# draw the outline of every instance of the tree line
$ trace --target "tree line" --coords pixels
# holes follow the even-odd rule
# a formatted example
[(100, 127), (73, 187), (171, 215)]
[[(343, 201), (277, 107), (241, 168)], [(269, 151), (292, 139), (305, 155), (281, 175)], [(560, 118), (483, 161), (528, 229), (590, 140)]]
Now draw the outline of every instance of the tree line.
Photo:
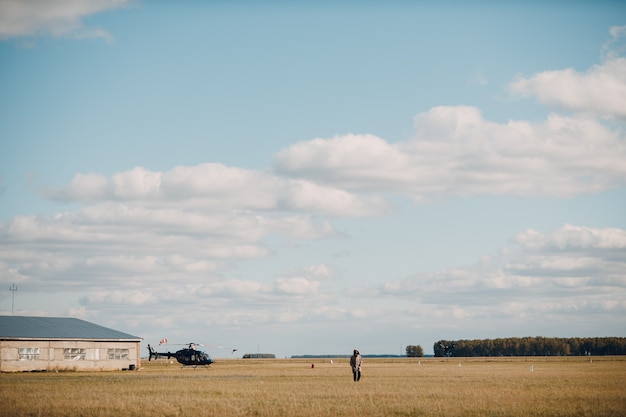
[(522, 338), (505, 338), (474, 340), (441, 340), (434, 343), (434, 357), (465, 357), (488, 356), (551, 356), (626, 355), (626, 337), (570, 338), (524, 337)]
[(274, 359), (276, 358), (275, 354), (263, 353), (245, 353), (242, 358), (245, 359)]

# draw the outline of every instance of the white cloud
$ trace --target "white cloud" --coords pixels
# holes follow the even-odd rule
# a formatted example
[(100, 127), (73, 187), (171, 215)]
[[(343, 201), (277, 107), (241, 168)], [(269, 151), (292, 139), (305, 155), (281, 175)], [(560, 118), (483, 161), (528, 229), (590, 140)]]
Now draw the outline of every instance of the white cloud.
[(612, 249), (619, 250), (626, 249), (626, 230), (615, 228), (600, 229), (569, 225), (565, 225), (564, 227), (551, 233), (546, 234), (533, 230), (528, 230), (519, 234), (514, 238), (514, 242), (522, 247), (526, 250), (573, 250)]
[(468, 320), (479, 317), (484, 320), (495, 320), (501, 318), (535, 320), (571, 320), (571, 314), (575, 313), (578, 320), (584, 321), (598, 314), (610, 314), (610, 321), (626, 313), (626, 253), (623, 249), (626, 230), (618, 229), (599, 229), (567, 225), (549, 233), (535, 231), (522, 232), (513, 239), (514, 248), (503, 252), (500, 258), (494, 257), (477, 265), (415, 276), (388, 282), (379, 287), (378, 297), (392, 297), (397, 305), (406, 304), (430, 306), (424, 310), (430, 316), (437, 317), (452, 316), (459, 320)]
[(303, 278), (280, 278), (276, 280), (276, 286), (279, 291), (289, 294), (303, 295), (317, 292), (320, 287), (320, 282), (315, 280), (310, 280)]
[(602, 48), (603, 55), (605, 60), (613, 59), (622, 56), (626, 55), (626, 25), (621, 26), (612, 26), (609, 30), (611, 38)]
[(83, 18), (108, 10), (128, 6), (129, 0), (1, 0), (0, 5), (0, 40), (18, 37), (44, 35), (49, 35), (57, 37), (90, 38), (103, 38), (109, 41), (113, 38), (107, 31), (99, 28), (88, 28), (83, 26)]
[(449, 107), (441, 105), (415, 117), (415, 138), (409, 141), (393, 144), (371, 135), (348, 135), (325, 139), (316, 139), (290, 146), (277, 154), (275, 165), (278, 172), (352, 191), (379, 193), (393, 192), (412, 196), (418, 202), (450, 196), (496, 195), (541, 196), (569, 196), (600, 191), (623, 184), (626, 180), (624, 135), (592, 119), (551, 115), (545, 122), (538, 124), (522, 121), (512, 121), (502, 124), (485, 120), (477, 108), (466, 106)]
[(144, 291), (111, 291), (107, 292), (101, 291), (94, 291), (82, 299), (83, 305), (98, 304), (129, 305), (155, 304), (157, 300), (155, 299), (154, 295)]
[(332, 280), (337, 273), (333, 268), (323, 264), (312, 265), (289, 270), (285, 272), (284, 277), (277, 278), (275, 281), (275, 288), (281, 293), (297, 295), (315, 294), (319, 292), (322, 286), (322, 281)]
[(318, 138), (293, 145), (279, 152), (276, 156), (275, 166), (278, 171), (311, 179), (324, 183), (338, 184), (346, 189), (359, 190), (379, 190), (386, 186), (398, 187), (407, 180), (407, 170), (412, 162), (399, 147), (373, 135), (361, 135), (349, 134), (328, 139)]
[(294, 278), (295, 277), (299, 277), (307, 279), (324, 280), (331, 280), (339, 274), (334, 268), (324, 264), (319, 264), (317, 265), (312, 265), (300, 268), (292, 269), (285, 272), (286, 276)]
[(577, 112), (589, 113), (605, 117), (614, 117), (626, 119), (626, 58), (615, 57), (610, 59), (599, 65), (594, 66), (585, 73), (580, 73), (572, 69), (545, 71), (528, 78), (522, 78), (512, 83), (510, 87), (512, 91), (526, 97), (535, 96), (546, 105)]
[[(375, 323), (396, 323), (400, 326), (415, 326), (410, 317), (426, 317), (430, 320), (454, 319), (456, 323), (508, 321), (568, 321), (575, 315), (577, 322), (592, 322), (599, 317), (610, 322), (626, 313), (626, 254), (626, 231), (618, 228), (596, 228), (568, 225), (550, 232), (526, 230), (513, 237), (509, 246), (498, 256), (483, 257), (477, 264), (380, 283), (373, 287), (335, 279), (339, 272), (329, 265), (318, 263), (287, 270), (272, 282), (270, 276), (235, 279), (223, 277), (230, 264), (240, 258), (270, 255), (268, 249), (258, 243), (263, 233), (251, 237), (216, 222), (214, 228), (223, 230), (224, 238), (217, 233), (203, 223), (217, 220), (211, 216), (192, 218), (182, 232), (176, 234), (176, 220), (162, 230), (147, 210), (143, 215), (115, 214), (102, 224), (99, 215), (60, 215), (50, 219), (23, 217), (0, 227), (0, 275), (16, 278), (20, 288), (29, 287), (51, 292), (62, 289), (80, 294), (80, 308), (72, 307), (72, 313), (92, 320), (115, 308), (118, 319), (126, 315), (144, 329), (153, 323), (155, 306), (168, 314), (157, 325), (170, 336), (184, 323), (193, 328), (220, 326), (248, 331), (256, 326), (293, 325), (368, 321), (370, 329), (385, 329)], [(171, 211), (163, 219), (179, 215), (181, 223), (187, 213)]]
[(626, 26), (612, 26), (609, 30), (610, 33), (613, 38), (617, 38), (619, 37), (626, 36)]
[(583, 288), (603, 288), (626, 289), (626, 230), (614, 228), (599, 229), (567, 225), (550, 233), (529, 230), (519, 234), (511, 241), (520, 247), (522, 255), (511, 256), (507, 268), (510, 273), (522, 276), (551, 278), (554, 284), (579, 291)]
[(585, 72), (579, 72), (571, 68), (540, 72), (528, 78), (522, 77), (511, 83), (509, 87), (511, 91), (524, 97), (536, 97), (544, 104), (560, 109), (587, 114), (600, 117), (626, 119), (626, 61), (625, 55), (626, 26), (612, 26), (609, 31), (612, 39), (603, 46), (603, 62), (590, 68)]
[(467, 83), (471, 86), (485, 86), (489, 83), (485, 75), (481, 72), (476, 72), (473, 76)]
[(227, 280), (210, 283), (205, 283), (198, 291), (203, 297), (210, 296), (233, 298), (239, 299), (242, 297), (258, 297), (271, 291), (270, 287), (255, 281), (239, 280)]
[(77, 174), (66, 188), (41, 188), (40, 192), (45, 196), (54, 200), (92, 203), (102, 201), (123, 202), (127, 204), (139, 204), (143, 207), (174, 207), (205, 211), (210, 210), (274, 210), (299, 211), (338, 216), (366, 216), (384, 213), (388, 208), (382, 198), (374, 196), (362, 196), (331, 186), (325, 186), (304, 180), (294, 180), (275, 176), (265, 172), (229, 167), (220, 164), (208, 163), (190, 167), (180, 166), (165, 172), (157, 172), (138, 167), (131, 170), (114, 174), (110, 179), (98, 174)]

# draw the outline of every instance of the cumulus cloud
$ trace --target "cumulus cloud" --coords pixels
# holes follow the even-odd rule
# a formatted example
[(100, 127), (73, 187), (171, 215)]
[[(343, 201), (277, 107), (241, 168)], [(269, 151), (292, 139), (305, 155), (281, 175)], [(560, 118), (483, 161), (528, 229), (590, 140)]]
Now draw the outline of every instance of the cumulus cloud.
[(617, 317), (626, 313), (626, 253), (624, 249), (626, 242), (626, 230), (613, 228), (601, 229), (578, 226), (566, 225), (549, 233), (532, 230), (521, 232), (512, 239), (511, 246), (505, 248), (498, 257), (487, 258), (477, 265), (418, 275), (384, 283), (379, 289), (379, 296), (392, 296), (395, 300), (402, 298), (428, 306), (441, 313), (456, 314), (458, 318), (480, 317), (485, 318), (509, 317), (514, 318), (527, 317), (540, 318), (559, 317), (563, 319), (574, 310), (605, 313)]
[[(6, 260), (1, 267), (8, 276), (20, 277), (20, 282), (30, 281), (43, 290), (64, 287), (78, 291), (97, 290), (108, 296), (116, 287), (151, 284), (159, 287), (150, 291), (161, 293), (147, 300), (164, 300), (177, 293), (175, 282), (179, 279), (187, 285), (200, 286), (194, 293), (210, 296), (240, 294), (255, 286), (245, 281), (228, 281), (217, 286), (225, 272), (231, 270), (240, 260), (269, 258), (274, 252), (264, 241), (268, 236), (281, 235), (289, 239), (308, 240), (338, 235), (327, 216), (348, 216), (377, 215), (386, 208), (382, 198), (362, 198), (356, 194), (302, 180), (293, 180), (262, 172), (229, 167), (219, 164), (203, 164), (197, 166), (177, 167), (165, 172), (152, 171), (139, 167), (107, 177), (97, 174), (77, 174), (67, 187), (41, 190), (43, 194), (52, 199), (82, 203), (80, 210), (47, 216), (18, 216), (0, 226), (0, 259)], [(274, 282), (274, 290), (283, 294), (303, 294), (316, 291), (322, 281), (330, 279), (337, 273), (326, 265), (318, 264), (291, 271)], [(93, 307), (103, 297), (82, 299)]]
[[(146, 174), (145, 182), (102, 177), (93, 183), (101, 191), (87, 195), (79, 186), (56, 191), (79, 201), (84, 197), (88, 204), (76, 213), (61, 213), (50, 217), (20, 216), (0, 226), (0, 274), (42, 291), (74, 291), (80, 294), (80, 308), (71, 311), (87, 319), (97, 319), (103, 312), (123, 308), (131, 322), (154, 323), (154, 308), (168, 310), (168, 318), (161, 318), (159, 326), (176, 329), (183, 323), (198, 327), (198, 317), (207, 316), (213, 326), (239, 327), (328, 323), (355, 318), (370, 323), (394, 322), (412, 326), (409, 318), (427, 317), (431, 320), (566, 320), (573, 312), (591, 317), (619, 317), (626, 313), (626, 231), (618, 228), (597, 228), (568, 225), (553, 231), (525, 230), (514, 236), (497, 256), (484, 257), (479, 263), (380, 283), (372, 287), (338, 279), (340, 270), (323, 263), (314, 263), (286, 270), (276, 276), (234, 278), (227, 273), (243, 259), (267, 259), (274, 251), (264, 243), (264, 237), (277, 232), (300, 239), (313, 239), (335, 233), (327, 221), (318, 222), (306, 215), (252, 209), (234, 210), (228, 202), (221, 210), (186, 207), (184, 195), (178, 208), (168, 203), (174, 192), (163, 186), (163, 173), (132, 169), (129, 175), (133, 180)], [(470, 129), (484, 130), (484, 120), (470, 107), (459, 112), (442, 107), (423, 117), (441, 121), (420, 133), (424, 137), (438, 137), (451, 118), (457, 118), (457, 140), (465, 140), (461, 132)], [(210, 181), (192, 176), (176, 183), (195, 198), (201, 196)], [(237, 193), (255, 175), (235, 175), (241, 181)], [(377, 142), (381, 149), (403, 149)], [(514, 153), (529, 152), (531, 143)], [(134, 192), (119, 193), (118, 188)], [(94, 194), (104, 201), (96, 203)]]
[(537, 196), (569, 196), (600, 191), (623, 184), (626, 180), (624, 136), (593, 119), (552, 115), (543, 123), (534, 124), (529, 122), (512, 120), (503, 124), (485, 120), (478, 108), (467, 106), (440, 106), (415, 116), (415, 134), (412, 140), (393, 144), (372, 135), (347, 135), (324, 139), (319, 138), (293, 145), (279, 152), (276, 157), (275, 168), (280, 173), (359, 192), (382, 193), (393, 192), (410, 195), (418, 202), (450, 196), (497, 195)]
[(576, 112), (589, 113), (603, 117), (614, 117), (626, 120), (626, 58), (612, 58), (601, 64), (594, 66), (585, 73), (580, 73), (572, 69), (545, 71), (528, 78), (522, 78), (512, 83), (510, 87), (512, 91), (526, 97), (530, 96), (537, 97), (540, 101), (549, 106)]
[(328, 139), (318, 138), (293, 145), (279, 152), (276, 156), (276, 167), (279, 172), (294, 174), (326, 183), (336, 183), (346, 188), (359, 190), (370, 189), (379, 189), (390, 184), (401, 183), (406, 180), (406, 171), (410, 166), (410, 160), (404, 152), (397, 146), (375, 136), (366, 134), (362, 135), (349, 134)]
[(615, 228), (598, 229), (570, 225), (566, 225), (560, 229), (550, 233), (543, 233), (533, 230), (527, 230), (517, 235), (512, 241), (522, 249), (524, 256), (511, 257), (507, 267), (510, 272), (520, 276), (551, 277), (554, 284), (563, 287), (570, 287), (578, 292), (582, 288), (594, 287), (626, 289), (626, 230)]
[(609, 30), (611, 37), (603, 46), (602, 51), (605, 60), (615, 58), (620, 56), (624, 56), (626, 52), (626, 25), (621, 26), (612, 26)]
[(583, 113), (610, 118), (626, 119), (626, 63), (624, 41), (626, 37), (626, 26), (615, 26), (610, 29), (611, 39), (604, 47), (604, 59), (601, 64), (595, 65), (585, 72), (579, 72), (571, 68), (541, 72), (529, 77), (522, 77), (510, 84), (511, 91), (524, 97), (535, 97), (545, 104), (554, 108)]
[(108, 10), (128, 6), (129, 0), (1, 0), (0, 5), (0, 40), (19, 37), (45, 35), (59, 37), (86, 38), (102, 38), (109, 41), (113, 38), (107, 31), (99, 28), (83, 27), (83, 20), (89, 16)]
[(245, 298), (251, 298), (258, 297), (271, 292), (271, 287), (254, 281), (234, 279), (235, 280), (224, 280), (216, 282), (203, 284), (198, 290), (198, 294), (204, 297), (209, 296), (215, 297), (234, 298), (240, 299)]
[(324, 280), (331, 280), (339, 274), (333, 267), (323, 264), (319, 264), (317, 265), (311, 265), (300, 268), (291, 269), (285, 272), (285, 276), (294, 277), (307, 279)]
[(50, 218), (30, 216), (19, 216), (5, 224), (0, 224), (0, 258), (6, 260), (6, 269), (14, 268), (24, 274), (36, 277), (44, 282), (61, 276), (66, 280), (76, 275), (85, 287), (113, 285), (129, 276), (143, 276), (142, 280), (165, 281), (171, 278), (184, 276), (191, 281), (211, 277), (235, 260), (264, 258), (272, 254), (261, 241), (267, 234), (283, 232), (287, 236), (304, 239), (317, 238), (334, 232), (328, 223), (317, 224), (310, 218), (293, 216), (285, 218), (267, 219), (248, 213), (225, 215), (209, 215), (189, 213), (177, 210), (167, 210), (162, 213), (138, 209), (129, 211), (115, 206), (107, 210), (92, 206), (83, 213), (58, 215)]
[(310, 280), (303, 278), (281, 278), (276, 280), (276, 285), (279, 290), (284, 293), (302, 295), (309, 293), (313, 293), (317, 292), (320, 286), (320, 282), (315, 280)]
[(311, 265), (300, 268), (291, 269), (286, 271), (283, 276), (275, 280), (275, 286), (278, 292), (293, 295), (301, 295), (314, 294), (318, 293), (322, 285), (322, 282), (332, 280), (338, 274), (336, 270), (328, 265), (319, 264), (317, 265)]
[(131, 305), (154, 304), (156, 303), (154, 295), (144, 291), (113, 291), (107, 292), (99, 291), (95, 291), (80, 300), (82, 305), (98, 304)]
[[(613, 228), (599, 229), (569, 225), (565, 225), (564, 227), (551, 233), (543, 233), (533, 230), (527, 230), (517, 235), (512, 241), (521, 246), (526, 250), (586, 250), (588, 249), (599, 250), (611, 249), (618, 250), (626, 249), (626, 233), (623, 229)], [(626, 258), (626, 251), (623, 256)]]
[(264, 172), (231, 167), (215, 163), (209, 163), (193, 166), (179, 166), (165, 172), (157, 172), (138, 167), (128, 171), (116, 173), (110, 178), (97, 174), (76, 174), (69, 185), (63, 188), (43, 188), (39, 191), (45, 196), (54, 200), (90, 203), (102, 201), (123, 202), (128, 205), (139, 204), (144, 207), (162, 207), (173, 206), (205, 211), (210, 210), (258, 210), (262, 211), (277, 210), (304, 212), (336, 216), (364, 216), (382, 214), (387, 210), (387, 205), (381, 197), (355, 194), (337, 187), (320, 185), (310, 181), (280, 177)]

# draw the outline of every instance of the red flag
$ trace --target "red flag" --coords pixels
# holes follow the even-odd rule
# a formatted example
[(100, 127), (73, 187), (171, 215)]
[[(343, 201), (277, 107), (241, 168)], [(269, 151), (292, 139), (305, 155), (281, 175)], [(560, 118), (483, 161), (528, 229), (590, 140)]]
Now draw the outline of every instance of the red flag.
[(168, 342), (167, 338), (163, 338), (165, 339), (160, 340), (159, 345), (166, 344)]

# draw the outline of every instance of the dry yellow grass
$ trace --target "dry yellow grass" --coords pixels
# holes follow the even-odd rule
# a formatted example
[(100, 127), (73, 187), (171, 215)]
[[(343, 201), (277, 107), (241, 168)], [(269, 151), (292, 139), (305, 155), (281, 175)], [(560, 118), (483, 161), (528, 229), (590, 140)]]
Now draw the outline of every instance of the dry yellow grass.
[(347, 360), (335, 359), (332, 365), (329, 360), (221, 360), (208, 369), (193, 369), (159, 363), (144, 363), (140, 371), (89, 373), (21, 373), (0, 375), (0, 415), (5, 416), (236, 416), (578, 416), (626, 416), (626, 357), (594, 358), (592, 363), (588, 358), (440, 359), (399, 359), (366, 359), (363, 380), (354, 384)]

